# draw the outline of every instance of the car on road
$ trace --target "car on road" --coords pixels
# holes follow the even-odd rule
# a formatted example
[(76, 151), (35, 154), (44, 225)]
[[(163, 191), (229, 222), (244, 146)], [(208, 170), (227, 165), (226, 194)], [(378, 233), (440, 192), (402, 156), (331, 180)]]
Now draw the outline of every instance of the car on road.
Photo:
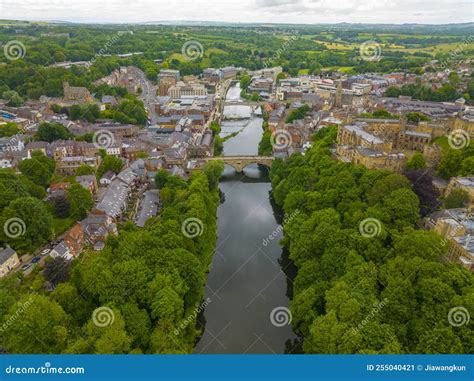
[(31, 264), (26, 264), (21, 267), (22, 271), (26, 271), (31, 268)]
[(39, 254), (42, 256), (44, 256), (48, 254), (51, 250), (52, 249), (45, 249)]
[(41, 259), (41, 257), (34, 257), (31, 261), (32, 264), (38, 263)]

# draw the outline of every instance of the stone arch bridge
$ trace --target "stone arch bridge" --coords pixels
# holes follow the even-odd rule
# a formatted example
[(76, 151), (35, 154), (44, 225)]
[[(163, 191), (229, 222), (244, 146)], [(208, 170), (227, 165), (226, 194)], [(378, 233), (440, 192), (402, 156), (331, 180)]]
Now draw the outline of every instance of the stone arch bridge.
[(217, 161), (219, 160), (231, 166), (238, 172), (242, 172), (245, 167), (251, 164), (258, 164), (266, 166), (270, 168), (273, 161), (275, 157), (269, 156), (261, 156), (253, 155), (245, 156), (242, 155), (238, 156), (228, 156), (214, 157), (205, 159), (206, 162), (213, 161)]

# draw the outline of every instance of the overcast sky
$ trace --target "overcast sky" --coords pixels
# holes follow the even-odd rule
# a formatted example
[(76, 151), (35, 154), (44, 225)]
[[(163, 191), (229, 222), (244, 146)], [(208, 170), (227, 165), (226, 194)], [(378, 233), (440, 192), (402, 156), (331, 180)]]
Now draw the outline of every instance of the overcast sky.
[(296, 23), (336, 23), (340, 22), (361, 23), (426, 23), (430, 24), (472, 22), (474, 1), (464, 0), (291, 0), (0, 0), (0, 19), (49, 20), (57, 20), (79, 22), (140, 22), (166, 20), (220, 21), (235, 22)]

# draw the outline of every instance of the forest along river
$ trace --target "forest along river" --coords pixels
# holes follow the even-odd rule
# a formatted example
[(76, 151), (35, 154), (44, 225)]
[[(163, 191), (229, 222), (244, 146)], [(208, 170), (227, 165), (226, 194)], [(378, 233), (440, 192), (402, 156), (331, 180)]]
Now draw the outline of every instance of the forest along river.
[[(252, 353), (285, 353), (286, 343), (296, 338), (288, 321), (288, 314), (284, 310), (288, 307), (291, 282), (284, 273), (290, 274), (293, 267), (285, 256), (278, 242), (282, 237), (281, 227), (277, 222), (278, 216), (272, 205), (270, 195), (271, 187), (267, 169), (252, 164), (245, 168), (243, 173), (238, 173), (227, 164), (219, 185), (225, 201), (218, 208), (218, 240), (206, 286), (205, 297), (211, 299), (198, 326), (205, 325), (204, 333), (195, 349), (195, 353), (231, 353), (235, 354)], [(250, 115), (250, 106), (226, 106), (224, 114), (249, 118), (236, 120), (227, 120), (222, 123), (222, 137), (237, 131), (242, 132), (224, 143), (224, 155), (257, 155), (262, 132), (262, 118)], [(228, 90), (227, 99), (240, 99), (240, 89), (238, 83)], [(275, 239), (263, 241), (274, 233)]]

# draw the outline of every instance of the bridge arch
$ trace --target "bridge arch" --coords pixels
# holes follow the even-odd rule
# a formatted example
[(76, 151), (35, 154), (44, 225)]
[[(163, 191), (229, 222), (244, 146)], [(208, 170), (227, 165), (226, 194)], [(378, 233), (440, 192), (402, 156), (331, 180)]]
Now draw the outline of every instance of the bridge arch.
[(237, 172), (242, 172), (245, 167), (252, 164), (258, 164), (263, 165), (269, 168), (271, 168), (272, 163), (274, 158), (270, 156), (224, 156), (220, 157), (215, 157), (207, 159), (206, 161), (213, 161), (218, 160), (222, 161), (226, 164), (233, 167)]

